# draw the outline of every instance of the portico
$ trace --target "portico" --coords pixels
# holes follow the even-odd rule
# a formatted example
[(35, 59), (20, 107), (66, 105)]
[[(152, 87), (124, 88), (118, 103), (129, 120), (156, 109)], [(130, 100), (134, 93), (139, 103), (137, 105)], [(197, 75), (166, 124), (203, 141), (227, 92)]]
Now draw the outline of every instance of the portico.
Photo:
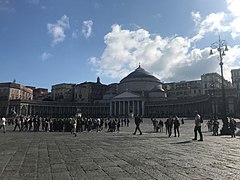
[(135, 115), (133, 114), (138, 114), (141, 116), (145, 115), (144, 114), (144, 99), (140, 95), (130, 92), (124, 92), (120, 94), (111, 99), (110, 106), (110, 116), (127, 117)]

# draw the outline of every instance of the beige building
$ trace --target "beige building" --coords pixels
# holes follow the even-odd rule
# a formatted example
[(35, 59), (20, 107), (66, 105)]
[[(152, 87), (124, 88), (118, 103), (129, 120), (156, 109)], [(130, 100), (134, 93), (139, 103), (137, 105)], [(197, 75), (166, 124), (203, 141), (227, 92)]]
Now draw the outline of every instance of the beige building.
[(93, 102), (98, 100), (102, 100), (104, 95), (107, 91), (109, 88), (107, 85), (103, 84), (100, 82), (100, 78), (98, 76), (97, 81), (98, 82), (86, 82), (79, 84), (74, 87), (74, 101), (76, 102), (89, 103), (93, 103)]
[[(208, 74), (203, 74), (201, 77), (202, 90), (203, 94), (210, 94), (208, 93), (214, 89), (222, 89), (222, 80), (221, 75), (220, 75), (217, 73), (206, 73)], [(224, 85), (225, 89), (233, 88), (232, 87), (232, 86), (231, 82), (224, 79)]]
[(164, 87), (165, 91), (167, 92), (167, 96), (170, 97), (190, 97), (201, 96), (202, 94), (202, 89), (201, 82), (200, 80), (197, 80), (193, 81), (184, 81), (169, 83), (165, 83), (163, 87)]
[(63, 83), (61, 84), (53, 85), (52, 88), (52, 97), (53, 101), (69, 102), (73, 101), (74, 97), (74, 88), (75, 84), (67, 83)]
[(26, 100), (30, 101), (33, 100), (33, 90), (30, 88), (28, 88), (19, 84), (15, 83), (8, 82), (6, 83), (0, 83), (0, 116), (8, 114), (9, 111), (11, 111), (11, 109), (9, 109), (9, 102), (12, 100)]

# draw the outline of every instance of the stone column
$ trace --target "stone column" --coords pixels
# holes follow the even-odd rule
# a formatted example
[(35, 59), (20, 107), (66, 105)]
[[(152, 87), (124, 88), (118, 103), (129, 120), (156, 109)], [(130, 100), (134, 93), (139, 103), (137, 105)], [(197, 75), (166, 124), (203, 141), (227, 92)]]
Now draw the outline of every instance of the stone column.
[(128, 117), (130, 113), (130, 107), (129, 109), (130, 105), (130, 103), (131, 102), (127, 101), (127, 113)]
[(139, 111), (140, 106), (139, 108), (140, 104), (138, 99), (137, 104), (137, 113), (139, 116), (140, 113), (140, 109)]
[(110, 101), (110, 110), (109, 115), (112, 116), (112, 103), (114, 102)]
[(118, 101), (119, 107), (118, 106), (119, 111), (118, 114), (120, 117), (121, 113), (121, 101)]
[(142, 116), (144, 116), (144, 101), (142, 101)]
[(125, 108), (126, 101), (123, 101), (123, 115), (126, 115), (126, 106)]
[(134, 100), (132, 101), (133, 107), (133, 115), (135, 115), (135, 101)]
[(116, 104), (117, 104), (115, 100), (114, 102), (114, 116), (116, 116)]

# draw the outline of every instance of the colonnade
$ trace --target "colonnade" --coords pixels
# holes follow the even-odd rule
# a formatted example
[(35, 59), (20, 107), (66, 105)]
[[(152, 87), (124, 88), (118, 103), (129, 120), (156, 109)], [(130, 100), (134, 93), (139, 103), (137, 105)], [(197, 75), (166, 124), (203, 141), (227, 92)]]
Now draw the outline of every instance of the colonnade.
[(105, 117), (109, 116), (109, 106), (61, 106), (47, 105), (27, 104), (14, 104), (10, 106), (10, 109), (14, 110), (17, 114), (26, 115), (39, 115), (45, 117), (70, 117), (75, 115), (77, 111), (77, 109), (80, 109), (83, 116), (100, 117)]
[(143, 116), (144, 114), (144, 101), (140, 100), (112, 100), (110, 104), (110, 116), (118, 116), (127, 117), (132, 115), (130, 114), (140, 114), (138, 115)]

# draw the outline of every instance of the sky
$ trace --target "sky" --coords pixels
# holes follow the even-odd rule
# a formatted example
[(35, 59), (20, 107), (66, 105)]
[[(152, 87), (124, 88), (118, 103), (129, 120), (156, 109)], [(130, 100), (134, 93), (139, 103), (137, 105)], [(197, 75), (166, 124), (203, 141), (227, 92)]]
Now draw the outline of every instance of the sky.
[(86, 81), (95, 82), (98, 76), (104, 84), (117, 83), (141, 64), (142, 68), (154, 75), (163, 82), (174, 82), (200, 79), (201, 74), (216, 72), (220, 74), (219, 57), (217, 49), (213, 49), (214, 55), (209, 55), (210, 48), (213, 43), (218, 42), (219, 36), (227, 45), (229, 50), (223, 58), (224, 78), (231, 81), (231, 69), (240, 68), (240, 0), (133, 0), (5, 0), (0, 0), (0, 82), (11, 82), (15, 79), (17, 83), (27, 86), (32, 86), (51, 89), (52, 85), (63, 83), (81, 83)]

